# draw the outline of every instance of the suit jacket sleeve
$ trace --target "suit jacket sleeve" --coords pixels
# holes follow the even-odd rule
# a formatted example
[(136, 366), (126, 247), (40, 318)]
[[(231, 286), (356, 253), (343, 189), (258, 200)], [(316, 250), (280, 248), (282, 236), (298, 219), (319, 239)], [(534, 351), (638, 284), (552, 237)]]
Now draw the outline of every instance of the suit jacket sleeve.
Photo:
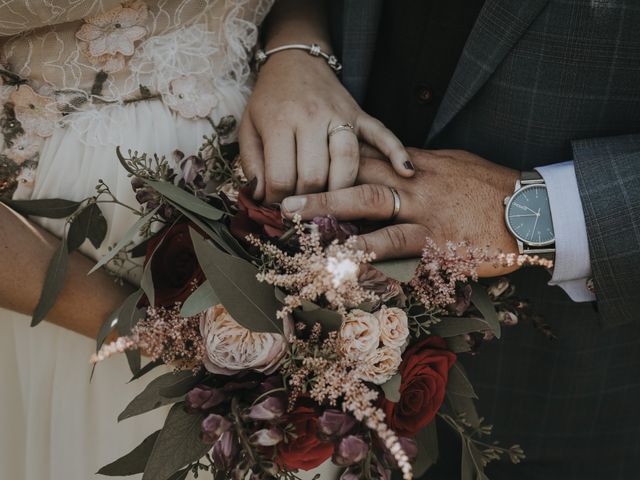
[(595, 291), (598, 302), (598, 309), (605, 325), (619, 325), (640, 319), (640, 134), (582, 140), (572, 142), (574, 161), (579, 190), (585, 216)]

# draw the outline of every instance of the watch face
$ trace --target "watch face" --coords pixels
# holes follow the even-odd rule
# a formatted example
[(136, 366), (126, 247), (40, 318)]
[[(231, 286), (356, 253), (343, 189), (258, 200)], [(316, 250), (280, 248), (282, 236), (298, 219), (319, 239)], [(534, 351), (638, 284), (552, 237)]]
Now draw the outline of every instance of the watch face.
[(554, 243), (555, 238), (546, 185), (528, 185), (517, 191), (508, 202), (506, 209), (506, 219), (507, 225), (512, 234), (525, 243), (535, 246), (546, 246)]

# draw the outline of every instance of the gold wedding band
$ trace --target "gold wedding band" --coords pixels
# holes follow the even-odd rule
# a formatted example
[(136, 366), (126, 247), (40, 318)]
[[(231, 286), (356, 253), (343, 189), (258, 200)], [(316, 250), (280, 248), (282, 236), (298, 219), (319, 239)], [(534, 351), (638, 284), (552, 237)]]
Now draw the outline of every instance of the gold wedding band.
[(342, 131), (349, 131), (355, 134), (354, 129), (354, 127), (352, 123), (346, 123), (337, 126), (329, 130), (328, 134), (328, 138), (331, 138), (333, 135)]
[(400, 211), (401, 203), (401, 199), (399, 194), (397, 190), (393, 187), (389, 186), (388, 188), (389, 188), (393, 196), (394, 203), (393, 207), (393, 211), (389, 221), (392, 221), (396, 219)]

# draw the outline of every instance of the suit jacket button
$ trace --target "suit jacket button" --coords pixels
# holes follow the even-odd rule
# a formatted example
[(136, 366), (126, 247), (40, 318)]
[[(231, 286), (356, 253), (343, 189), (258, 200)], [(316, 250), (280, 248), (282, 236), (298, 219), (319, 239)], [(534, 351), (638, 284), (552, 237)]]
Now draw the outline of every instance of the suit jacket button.
[(428, 86), (424, 85), (419, 85), (416, 89), (416, 97), (418, 102), (424, 104), (430, 103), (433, 97), (432, 90)]

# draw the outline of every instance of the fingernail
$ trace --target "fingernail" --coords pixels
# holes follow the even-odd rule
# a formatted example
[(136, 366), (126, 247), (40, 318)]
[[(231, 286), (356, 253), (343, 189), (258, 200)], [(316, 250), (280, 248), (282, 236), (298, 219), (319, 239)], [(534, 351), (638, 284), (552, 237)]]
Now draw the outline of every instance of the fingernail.
[(411, 161), (407, 160), (408, 161), (405, 161), (403, 165), (406, 169), (414, 171), (415, 169), (415, 168)]
[(306, 196), (295, 196), (293, 197), (289, 197), (285, 199), (282, 204), (282, 208), (286, 211), (290, 213), (296, 213), (303, 209), (307, 201)]

